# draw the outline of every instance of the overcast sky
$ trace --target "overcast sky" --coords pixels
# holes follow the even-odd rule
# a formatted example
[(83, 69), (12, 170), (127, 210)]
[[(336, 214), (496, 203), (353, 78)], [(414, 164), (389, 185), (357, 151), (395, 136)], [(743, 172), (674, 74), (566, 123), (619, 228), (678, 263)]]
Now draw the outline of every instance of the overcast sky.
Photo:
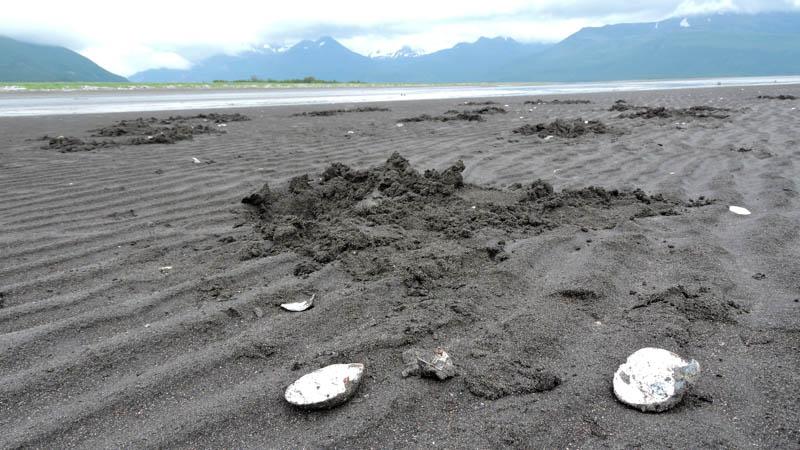
[(780, 11), (800, 8), (800, 0), (649, 0), (642, 2), (626, 0), (498, 0), (494, 1), (406, 0), (402, 2), (356, 1), (341, 0), (337, 1), (205, 1), (139, 0), (132, 2), (41, 0), (34, 2), (6, 1), (0, 13), (0, 33), (19, 39), (64, 46), (81, 53), (112, 72), (127, 76), (144, 69), (161, 67), (186, 68), (195, 60), (218, 52), (234, 53), (265, 44), (289, 45), (303, 39), (315, 39), (328, 34), (352, 50), (364, 54), (393, 51), (405, 45), (427, 52), (450, 47), (459, 42), (471, 42), (482, 36), (506, 36), (525, 42), (556, 42), (584, 27), (626, 22), (657, 21), (668, 17), (721, 11), (736, 12)]

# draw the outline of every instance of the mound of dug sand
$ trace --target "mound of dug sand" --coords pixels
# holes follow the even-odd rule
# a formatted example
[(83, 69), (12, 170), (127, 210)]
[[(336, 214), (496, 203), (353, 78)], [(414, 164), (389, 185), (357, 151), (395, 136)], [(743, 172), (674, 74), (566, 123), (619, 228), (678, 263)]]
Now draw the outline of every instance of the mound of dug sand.
[[(505, 260), (505, 241), (531, 234), (537, 234), (566, 224), (597, 227), (614, 227), (617, 223), (637, 217), (680, 214), (676, 208), (687, 205), (678, 201), (648, 195), (639, 190), (628, 191), (610, 190), (594, 187), (556, 192), (548, 182), (538, 180), (524, 188), (520, 185), (511, 191), (500, 191), (464, 184), (461, 174), (465, 167), (460, 161), (442, 171), (431, 169), (421, 173), (411, 167), (406, 159), (395, 153), (382, 165), (366, 170), (357, 170), (339, 163), (331, 165), (320, 175), (312, 178), (307, 175), (295, 177), (288, 184), (273, 191), (268, 185), (241, 200), (252, 207), (259, 231), (265, 242), (261, 250), (265, 255), (291, 251), (308, 258), (295, 269), (297, 275), (306, 275), (335, 260), (342, 261), (349, 272), (359, 279), (385, 276), (390, 274), (403, 276), (410, 293), (421, 296), (439, 283), (456, 283), (468, 273), (463, 266)], [(446, 247), (454, 259), (444, 260), (427, 252), (436, 247)]]
[(209, 113), (192, 116), (171, 116), (165, 119), (158, 119), (154, 117), (129, 120), (122, 120), (111, 125), (91, 130), (91, 137), (101, 137), (106, 139), (99, 140), (60, 136), (54, 138), (45, 136), (41, 139), (48, 141), (42, 149), (56, 150), (62, 153), (88, 151), (101, 148), (124, 145), (171, 144), (181, 141), (190, 140), (197, 135), (226, 133), (222, 129), (228, 122), (249, 121), (248, 117), (238, 113), (230, 114)]
[(592, 102), (588, 100), (578, 100), (580, 99), (572, 100), (562, 100), (558, 99), (550, 100), (545, 100), (538, 99), (534, 100), (526, 100), (523, 104), (546, 105), (544, 104), (561, 105), (572, 105), (587, 104), (591, 104)]
[(349, 113), (378, 112), (386, 112), (391, 110), (387, 108), (373, 107), (356, 107), (358, 108), (340, 109), (330, 110), (310, 111), (292, 114), (292, 117), (302, 117), (306, 116), (317, 117), (322, 117), (339, 115)]
[(790, 95), (781, 94), (776, 96), (768, 95), (761, 95), (756, 98), (760, 99), (764, 99), (781, 100), (796, 100), (797, 98), (796, 96)]
[(588, 134), (606, 134), (612, 130), (602, 122), (594, 120), (585, 121), (581, 118), (571, 120), (557, 119), (550, 123), (541, 123), (534, 125), (527, 124), (511, 131), (524, 136), (536, 135), (542, 138), (549, 136), (568, 138), (576, 138)]
[(661, 118), (711, 118), (720, 119), (729, 118), (730, 109), (714, 107), (703, 105), (686, 108), (648, 107), (631, 105), (623, 100), (618, 100), (610, 107), (609, 111), (620, 111), (618, 112), (633, 111), (627, 114), (622, 114), (618, 116), (621, 118), (642, 118), (646, 119)]
[(432, 116), (427, 114), (406, 118), (398, 120), (398, 123), (411, 123), (415, 122), (438, 121), (442, 122), (457, 121), (474, 121), (481, 122), (486, 120), (480, 114), (468, 112), (455, 112), (449, 111), (445, 114), (452, 114), (450, 115)]

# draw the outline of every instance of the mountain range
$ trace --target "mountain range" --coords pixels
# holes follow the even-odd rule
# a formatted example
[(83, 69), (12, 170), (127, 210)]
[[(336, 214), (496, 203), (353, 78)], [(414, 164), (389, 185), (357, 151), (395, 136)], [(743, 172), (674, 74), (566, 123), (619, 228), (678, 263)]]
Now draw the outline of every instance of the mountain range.
[(800, 75), (800, 13), (720, 14), (679, 17), (658, 22), (623, 24), (584, 28), (555, 45), (521, 43), (509, 38), (481, 38), (472, 43), (460, 43), (452, 48), (421, 55), (406, 47), (394, 54), (369, 57), (351, 51), (330, 37), (304, 41), (281, 51), (252, 51), (233, 56), (220, 55), (198, 62), (189, 70), (158, 69), (141, 72), (129, 77), (134, 81), (199, 81), (248, 79), (254, 76), (259, 78), (290, 79), (312, 76), (321, 79), (345, 81), (390, 82), (572, 81), (733, 76)]
[[(677, 17), (658, 22), (621, 24), (584, 28), (555, 44), (522, 43), (510, 38), (481, 38), (471, 43), (460, 43), (451, 48), (427, 54), (421, 54), (406, 46), (393, 53), (364, 56), (348, 49), (331, 37), (302, 41), (290, 47), (265, 46), (235, 55), (220, 54), (195, 62), (190, 69), (183, 70), (163, 68), (143, 71), (128, 77), (135, 82), (207, 82), (215, 80), (290, 79), (313, 77), (323, 80), (378, 82), (521, 82), (530, 81), (553, 82), (736, 76), (800, 75), (800, 12), (752, 14), (720, 14)], [(0, 37), (0, 81), (126, 81), (121, 77), (110, 73), (80, 55), (65, 48), (35, 45)]]
[(41, 45), (23, 42), (6, 37), (0, 36), (0, 82), (44, 82), (67, 81), (94, 82), (123, 82), (127, 80), (104, 69), (85, 57), (73, 51), (63, 47)]

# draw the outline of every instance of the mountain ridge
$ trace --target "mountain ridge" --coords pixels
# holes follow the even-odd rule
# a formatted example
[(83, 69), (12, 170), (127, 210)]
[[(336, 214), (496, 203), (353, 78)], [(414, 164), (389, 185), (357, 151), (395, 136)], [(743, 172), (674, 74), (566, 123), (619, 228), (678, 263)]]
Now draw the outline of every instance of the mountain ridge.
[(554, 82), (723, 76), (800, 75), (800, 13), (762, 13), (753, 15), (721, 14), (679, 16), (655, 22), (627, 23), (584, 28), (555, 44), (520, 43), (509, 37), (480, 38), (474, 42), (457, 44), (451, 48), (421, 55), (401, 50), (390, 56), (369, 57), (351, 51), (330, 37), (304, 41), (279, 54), (222, 56), (202, 61), (190, 70), (149, 70), (131, 76), (132, 81), (208, 81), (216, 79), (247, 79), (252, 77), (278, 79), (312, 77), (339, 81), (394, 82), (518, 82), (535, 81)]
[(0, 82), (55, 82), (59, 81), (72, 82), (124, 82), (129, 80), (104, 69), (89, 59), (73, 51), (63, 47), (34, 44), (17, 40), (4, 36), (0, 36)]

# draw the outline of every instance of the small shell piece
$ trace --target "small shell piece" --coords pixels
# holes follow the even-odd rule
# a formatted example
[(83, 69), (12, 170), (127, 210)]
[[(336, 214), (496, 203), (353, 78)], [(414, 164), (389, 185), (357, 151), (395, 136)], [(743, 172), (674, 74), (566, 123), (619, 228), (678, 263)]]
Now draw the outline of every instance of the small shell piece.
[(315, 293), (309, 299), (305, 301), (289, 303), (285, 303), (280, 305), (283, 309), (294, 312), (301, 312), (310, 309), (314, 305)]
[(677, 405), (699, 376), (700, 372), (700, 365), (696, 360), (687, 361), (674, 353), (667, 350), (655, 348), (642, 348), (629, 356), (624, 364), (620, 365), (613, 378), (613, 387), (616, 397), (623, 403), (645, 412), (660, 412), (665, 411)]
[(348, 364), (335, 364), (327, 366), (305, 375), (294, 382), (286, 390), (284, 396), (287, 402), (295, 406), (306, 409), (322, 409), (331, 408), (342, 404), (349, 400), (355, 393), (363, 376), (365, 368), (362, 363), (352, 363)]
[(737, 206), (729, 206), (729, 211), (739, 215), (750, 215), (751, 213), (750, 211), (745, 208)]

